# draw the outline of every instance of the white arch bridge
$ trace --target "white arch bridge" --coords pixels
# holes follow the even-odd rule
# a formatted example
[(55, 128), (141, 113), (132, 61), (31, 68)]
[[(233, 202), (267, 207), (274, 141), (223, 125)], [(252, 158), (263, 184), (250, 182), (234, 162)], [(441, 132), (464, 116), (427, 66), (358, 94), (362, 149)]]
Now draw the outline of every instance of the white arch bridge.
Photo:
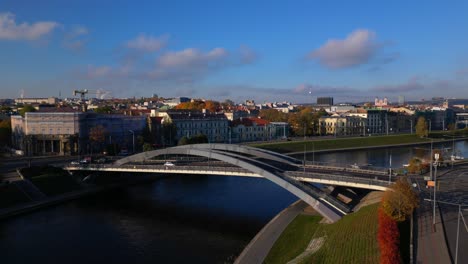
[[(309, 165), (304, 165), (301, 161), (285, 155), (270, 151), (247, 146), (227, 144), (194, 144), (144, 152), (123, 158), (111, 164), (101, 164), (67, 165), (64, 169), (71, 171), (134, 172), (140, 173), (189, 174), (219, 175), (253, 177), (265, 178), (278, 185), (300, 198), (313, 207), (318, 212), (331, 222), (339, 220), (342, 216), (351, 212), (350, 208), (339, 200), (310, 184), (315, 183), (378, 190), (386, 190), (390, 183), (387, 172), (336, 167)], [(203, 157), (216, 162), (197, 163), (197, 165), (178, 166), (165, 166), (161, 164), (155, 164), (151, 162), (152, 158), (166, 155), (177, 155)]]

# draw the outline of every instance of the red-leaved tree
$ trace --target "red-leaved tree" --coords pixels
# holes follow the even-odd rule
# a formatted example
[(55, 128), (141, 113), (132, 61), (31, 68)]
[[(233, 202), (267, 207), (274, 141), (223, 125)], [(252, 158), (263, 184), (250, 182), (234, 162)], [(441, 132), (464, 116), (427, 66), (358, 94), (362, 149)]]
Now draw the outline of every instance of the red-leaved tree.
[(378, 214), (378, 232), (377, 236), (381, 254), (380, 259), (380, 264), (394, 264), (401, 263), (399, 248), (399, 230), (396, 221), (389, 216), (379, 207)]

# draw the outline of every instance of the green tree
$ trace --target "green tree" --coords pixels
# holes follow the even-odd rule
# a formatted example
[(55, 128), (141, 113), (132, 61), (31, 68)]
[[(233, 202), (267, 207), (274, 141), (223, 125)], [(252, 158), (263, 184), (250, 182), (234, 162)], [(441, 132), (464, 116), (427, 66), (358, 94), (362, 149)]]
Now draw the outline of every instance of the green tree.
[(184, 145), (190, 144), (189, 143), (189, 139), (185, 136), (184, 136), (179, 140), (178, 144), (179, 146)]
[(11, 122), (9, 119), (5, 119), (0, 122), (0, 145), (6, 146), (4, 145), (10, 145), (11, 141)]
[(24, 105), (19, 111), (20, 115), (23, 117), (24, 117), (26, 112), (35, 112), (37, 111), (36, 108), (35, 108), (31, 105)]
[(428, 126), (425, 118), (421, 116), (420, 118), (419, 116), (416, 126), (416, 135), (417, 135), (422, 138), (428, 136)]
[(108, 114), (112, 113), (113, 112), (113, 108), (110, 106), (106, 105), (106, 106), (99, 107), (95, 109), (94, 110), (95, 113)]
[(143, 144), (143, 150), (144, 152), (154, 150), (153, 146), (152, 145), (152, 144), (146, 142), (146, 143)]
[(161, 134), (162, 138), (161, 142), (163, 142), (163, 144), (174, 145), (175, 138), (177, 134), (177, 128), (174, 123), (166, 122), (162, 124), (162, 132)]

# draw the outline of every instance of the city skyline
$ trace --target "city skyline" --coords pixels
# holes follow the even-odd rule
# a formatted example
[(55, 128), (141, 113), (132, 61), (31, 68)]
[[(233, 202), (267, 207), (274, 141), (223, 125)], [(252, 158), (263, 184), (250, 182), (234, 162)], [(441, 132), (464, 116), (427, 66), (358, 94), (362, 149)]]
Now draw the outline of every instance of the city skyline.
[(53, 96), (71, 97), (74, 89), (104, 90), (114, 97), (134, 97), (149, 96), (154, 93), (164, 97), (188, 96), (223, 100), (229, 98), (238, 102), (249, 98), (258, 101), (290, 101), (296, 103), (312, 103), (319, 97), (332, 96), (338, 102), (353, 102), (372, 101), (376, 97), (397, 101), (399, 94), (409, 100), (428, 99), (432, 97), (468, 97), (468, 60), (466, 26), (468, 19), (464, 13), (468, 4), (461, 1), (448, 4), (429, 2), (423, 4), (400, 2), (384, 3), (293, 3), (251, 3), (247, 2), (223, 3), (208, 1), (189, 3), (173, 1), (169, 3), (146, 1), (138, 3), (116, 3), (108, 1), (65, 3), (45, 0), (39, 4), (8, 0), (0, 2), (0, 58), (1, 98)]

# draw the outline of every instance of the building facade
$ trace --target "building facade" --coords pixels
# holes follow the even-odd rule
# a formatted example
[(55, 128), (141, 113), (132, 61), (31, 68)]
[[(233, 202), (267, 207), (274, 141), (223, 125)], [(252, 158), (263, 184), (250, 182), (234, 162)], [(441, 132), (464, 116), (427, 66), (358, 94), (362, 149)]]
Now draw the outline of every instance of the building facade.
[(105, 114), (85, 113), (70, 109), (58, 109), (54, 108), (36, 112), (27, 112), (24, 117), (17, 115), (11, 116), (12, 132), (12, 140), (13, 146), (17, 149), (23, 150), (26, 155), (64, 155), (83, 154), (90, 153), (93, 148), (93, 144), (89, 139), (91, 129), (97, 127), (101, 129), (105, 139), (101, 144), (118, 143), (120, 146), (130, 148), (133, 144), (133, 137), (137, 136), (146, 126), (146, 116), (130, 116)]
[(334, 116), (322, 117), (318, 120), (320, 125), (319, 130), (321, 135), (349, 136), (353, 136), (364, 135), (366, 134), (366, 119), (361, 117), (355, 116), (349, 116), (343, 115), (341, 116)]
[(330, 106), (332, 106), (334, 104), (333, 97), (318, 97), (317, 100), (317, 105)]
[(225, 142), (228, 138), (228, 121), (226, 117), (223, 113), (211, 113), (207, 111), (197, 111), (181, 110), (179, 111), (174, 110), (168, 111), (164, 118), (163, 122), (173, 123), (176, 128), (176, 140), (180, 140), (184, 136), (188, 138), (201, 134), (206, 135), (210, 143), (211, 142)]
[(264, 141), (272, 139), (274, 135), (274, 130), (268, 121), (258, 118), (240, 118), (231, 122), (229, 139), (229, 143), (235, 142), (235, 143), (251, 141)]

